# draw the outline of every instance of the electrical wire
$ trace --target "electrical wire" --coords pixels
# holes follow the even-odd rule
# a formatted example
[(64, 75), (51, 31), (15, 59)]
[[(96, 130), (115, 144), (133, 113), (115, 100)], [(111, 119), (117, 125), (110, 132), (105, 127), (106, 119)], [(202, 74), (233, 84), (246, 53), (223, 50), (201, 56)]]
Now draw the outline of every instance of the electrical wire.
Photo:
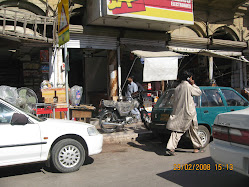
[(134, 60), (132, 65), (128, 73), (122, 88), (121, 91), (122, 92), (126, 83), (126, 82), (129, 77), (133, 67), (136, 61), (139, 57), (137, 56)]

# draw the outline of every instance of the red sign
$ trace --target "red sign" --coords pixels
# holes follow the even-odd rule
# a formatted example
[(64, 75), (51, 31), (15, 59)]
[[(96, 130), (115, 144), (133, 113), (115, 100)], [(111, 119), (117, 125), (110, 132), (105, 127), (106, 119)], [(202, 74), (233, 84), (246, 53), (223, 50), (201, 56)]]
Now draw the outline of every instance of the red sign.
[(192, 12), (193, 10), (192, 4), (192, 0), (118, 0), (120, 1), (113, 0), (109, 0), (108, 8), (110, 11), (111, 9), (113, 14), (118, 14), (135, 12), (146, 11), (146, 7), (151, 7), (164, 9), (175, 10), (179, 11)]
[(177, 10), (183, 11), (192, 12), (192, 0), (144, 0), (146, 6), (150, 6), (153, 7), (166, 9)]
[(110, 2), (108, 6), (109, 10), (112, 10), (113, 14), (117, 14), (128, 13), (134, 12), (145, 11), (145, 5), (144, 0), (121, 0), (118, 2), (115, 0), (110, 0)]

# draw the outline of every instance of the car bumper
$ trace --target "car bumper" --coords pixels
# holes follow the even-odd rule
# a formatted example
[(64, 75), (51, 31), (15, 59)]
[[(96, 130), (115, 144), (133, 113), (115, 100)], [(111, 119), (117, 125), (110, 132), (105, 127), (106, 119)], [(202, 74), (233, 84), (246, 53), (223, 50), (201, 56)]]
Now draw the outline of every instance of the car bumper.
[(92, 136), (88, 136), (86, 140), (88, 148), (88, 154), (89, 156), (92, 155), (100, 153), (102, 151), (103, 141), (103, 135), (101, 134), (97, 134), (99, 135)]
[(210, 143), (210, 153), (212, 158), (216, 163), (221, 164), (232, 164), (233, 166), (233, 170), (242, 174), (249, 176), (249, 153), (248, 148), (238, 147), (240, 146), (232, 145), (231, 143), (219, 140), (214, 140), (214, 141)]
[(164, 133), (168, 131), (166, 128), (166, 124), (160, 123), (151, 123), (150, 126), (151, 130), (153, 130)]

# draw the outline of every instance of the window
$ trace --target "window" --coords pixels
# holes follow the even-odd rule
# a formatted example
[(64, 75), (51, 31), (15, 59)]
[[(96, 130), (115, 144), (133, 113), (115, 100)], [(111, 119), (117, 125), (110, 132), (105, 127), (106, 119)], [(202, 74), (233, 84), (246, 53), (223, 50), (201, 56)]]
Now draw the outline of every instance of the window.
[(12, 116), (14, 112), (15, 111), (10, 108), (6, 106), (1, 103), (0, 104), (0, 124), (3, 124), (10, 123)]
[(169, 91), (165, 93), (163, 99), (162, 97), (162, 102), (160, 103), (159, 108), (173, 108), (174, 98), (174, 90), (169, 90)]
[(222, 90), (223, 93), (226, 99), (228, 107), (229, 106), (247, 106), (248, 103), (236, 93), (232, 90)]
[(201, 106), (204, 107), (211, 107), (220, 106), (224, 106), (224, 104), (220, 95), (218, 91), (219, 90), (204, 90), (202, 91), (201, 102)]
[[(165, 93), (159, 106), (157, 105), (154, 107), (165, 108), (173, 108), (174, 100), (174, 90), (169, 90), (169, 91)], [(199, 102), (198, 104), (199, 97), (194, 96), (193, 98), (195, 105), (195, 107), (199, 107)]]

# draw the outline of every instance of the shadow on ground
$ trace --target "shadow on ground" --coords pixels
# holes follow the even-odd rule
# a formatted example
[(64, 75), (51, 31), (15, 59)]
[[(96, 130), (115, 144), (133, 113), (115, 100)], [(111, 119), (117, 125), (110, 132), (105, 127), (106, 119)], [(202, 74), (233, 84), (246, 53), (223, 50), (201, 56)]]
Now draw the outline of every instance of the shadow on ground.
[[(15, 176), (27, 174), (36, 173), (41, 173), (46, 174), (46, 172), (57, 173), (59, 173), (52, 168), (54, 167), (47, 167), (46, 168), (45, 163), (34, 163), (32, 164), (20, 165), (5, 167), (0, 168), (0, 178)], [(93, 163), (94, 161), (95, 160), (91, 157), (87, 157), (82, 167), (84, 167), (84, 165), (88, 165)]]
[[(215, 164), (211, 157), (208, 157), (197, 160), (188, 163), (187, 167), (186, 167), (181, 170), (172, 170), (156, 174), (160, 177), (164, 178), (164, 179), (181, 186), (193, 187), (198, 186), (232, 186), (248, 186), (249, 178), (245, 176), (230, 170), (223, 169), (221, 170), (216, 170)], [(198, 170), (197, 169), (196, 165), (203, 165), (202, 170)], [(204, 164), (208, 165), (209, 163), (210, 169), (207, 169), (208, 167), (205, 167)], [(195, 169), (192, 168), (195, 163)], [(191, 165), (191, 169), (190, 171), (190, 167)], [(179, 168), (174, 168), (177, 169)]]
[[(169, 138), (170, 137), (164, 137), (163, 141), (162, 138), (150, 135), (150, 138), (147, 138), (147, 139), (143, 137), (144, 138), (137, 137), (136, 142), (128, 142), (127, 144), (133, 147), (146, 151), (151, 152), (155, 152), (157, 155), (164, 156), (165, 154), (167, 142)], [(193, 146), (190, 139), (188, 138), (182, 138), (179, 143), (178, 146), (179, 149), (175, 151), (177, 152), (188, 152), (193, 151)], [(186, 150), (181, 150), (182, 147), (184, 149), (188, 149)], [(141, 136), (145, 136), (143, 133)]]

